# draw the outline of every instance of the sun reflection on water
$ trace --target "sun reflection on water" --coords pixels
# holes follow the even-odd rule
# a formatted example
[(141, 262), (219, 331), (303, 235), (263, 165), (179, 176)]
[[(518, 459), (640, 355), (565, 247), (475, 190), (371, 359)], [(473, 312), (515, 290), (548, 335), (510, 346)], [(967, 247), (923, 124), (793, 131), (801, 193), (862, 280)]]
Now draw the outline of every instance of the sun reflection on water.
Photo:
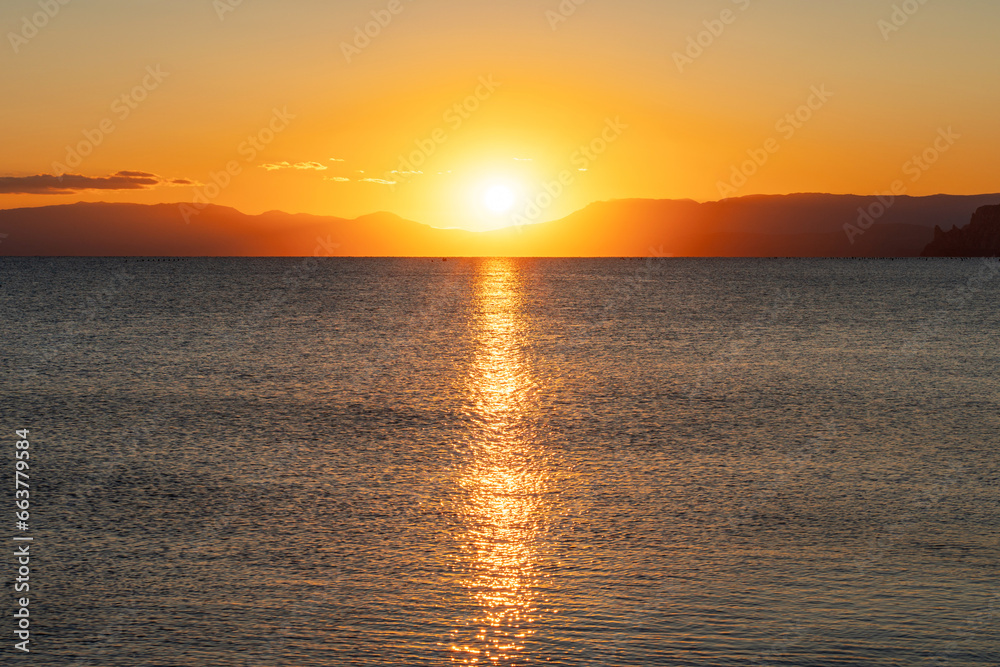
[(522, 291), (518, 267), (512, 260), (494, 259), (481, 264), (476, 293), (476, 350), (467, 381), (467, 409), (475, 425), (470, 435), (469, 452), (458, 480), (461, 492), (460, 509), (464, 531), (461, 537), (463, 551), (462, 582), (477, 609), (475, 617), (465, 620), (465, 626), (453, 632), (453, 662), (464, 664), (517, 664), (525, 660), (525, 640), (532, 635), (539, 616), (539, 543), (544, 512), (544, 493), (547, 480), (542, 452), (537, 441), (537, 388), (525, 357)]

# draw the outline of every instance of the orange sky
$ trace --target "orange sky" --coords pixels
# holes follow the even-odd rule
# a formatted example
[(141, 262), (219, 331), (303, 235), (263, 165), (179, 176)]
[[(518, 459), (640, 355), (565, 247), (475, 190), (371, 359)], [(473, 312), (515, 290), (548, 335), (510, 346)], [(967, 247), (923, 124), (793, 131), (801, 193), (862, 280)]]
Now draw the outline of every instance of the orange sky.
[[(909, 194), (994, 192), (1000, 157), (1000, 127), (997, 123), (1000, 4), (990, 0), (935, 2), (756, 0), (687, 1), (517, 0), (502, 3), (449, 0), (296, 1), (236, 0), (112, 1), (9, 0), (0, 9), (3, 103), (0, 208), (86, 201), (189, 202), (198, 197), (252, 213), (275, 209), (352, 217), (383, 209), (432, 225), (480, 229), (508, 224), (516, 214), (539, 220), (557, 219), (596, 200), (627, 197), (717, 199), (723, 196), (810, 191), (871, 194), (902, 178)], [(36, 176), (64, 171), (89, 177), (59, 194)], [(490, 211), (483, 193), (497, 188), (514, 201)], [(98, 180), (123, 171), (138, 173), (109, 181)], [(930, 165), (912, 161), (925, 152)]]

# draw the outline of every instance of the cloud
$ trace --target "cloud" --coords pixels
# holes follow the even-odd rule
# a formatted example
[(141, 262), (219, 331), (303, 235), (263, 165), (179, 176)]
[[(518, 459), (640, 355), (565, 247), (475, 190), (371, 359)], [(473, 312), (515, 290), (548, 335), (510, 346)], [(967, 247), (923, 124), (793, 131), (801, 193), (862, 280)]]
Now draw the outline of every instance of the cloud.
[(154, 174), (146, 172), (136, 171), (119, 171), (114, 174), (114, 176), (128, 177), (143, 178), (160, 178)]
[(328, 167), (318, 162), (312, 161), (306, 162), (290, 163), (284, 160), (283, 162), (262, 164), (261, 167), (268, 171), (272, 171), (285, 169), (306, 170), (312, 170), (323, 171), (328, 169)]
[(326, 177), (323, 179), (328, 181), (343, 182), (350, 182), (351, 180), (350, 178), (342, 177)]
[[(18, 177), (0, 177), (0, 194), (72, 194), (76, 192), (90, 190), (138, 190), (149, 189), (168, 182), (153, 173), (135, 171), (120, 171), (112, 175), (101, 177), (90, 177), (77, 174), (64, 174), (59, 176), (46, 174)], [(175, 182), (187, 179), (175, 179)]]
[(379, 184), (394, 185), (398, 182), (394, 181), (375, 178), (365, 178), (360, 180), (363, 182), (367, 182)]
[(330, 161), (335, 162), (342, 162), (346, 161), (344, 159), (334, 158), (329, 158)]

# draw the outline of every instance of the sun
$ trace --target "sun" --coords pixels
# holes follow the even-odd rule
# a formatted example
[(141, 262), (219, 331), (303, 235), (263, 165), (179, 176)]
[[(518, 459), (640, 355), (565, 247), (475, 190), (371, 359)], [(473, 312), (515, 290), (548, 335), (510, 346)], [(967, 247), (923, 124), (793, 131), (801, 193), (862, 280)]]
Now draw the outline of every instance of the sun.
[(453, 192), (463, 205), (465, 220), (463, 226), (474, 231), (492, 231), (515, 225), (522, 209), (526, 204), (526, 195), (530, 190), (527, 184), (531, 182), (521, 169), (495, 167), (491, 168), (470, 168), (467, 176), (455, 180)]
[(486, 209), (494, 214), (503, 214), (508, 212), (512, 209), (516, 202), (516, 195), (512, 187), (498, 183), (487, 186), (482, 195), (482, 202)]

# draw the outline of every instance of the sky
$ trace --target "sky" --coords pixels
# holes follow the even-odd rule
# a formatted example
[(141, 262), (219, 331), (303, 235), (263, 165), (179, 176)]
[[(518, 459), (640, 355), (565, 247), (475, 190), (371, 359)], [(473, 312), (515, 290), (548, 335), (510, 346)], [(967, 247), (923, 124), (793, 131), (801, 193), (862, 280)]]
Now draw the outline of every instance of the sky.
[(999, 191), (1000, 126), (997, 122), (1000, 4), (992, 0), (709, 0), (509, 0), (6, 0), (0, 7), (0, 89), (0, 209), (87, 201), (220, 204), (253, 214), (275, 209), (352, 218), (381, 210), (435, 226), (478, 230), (560, 218), (595, 201), (626, 198), (687, 198), (704, 201), (744, 195), (807, 192), (872, 194), (902, 183), (906, 194), (973, 194)]

